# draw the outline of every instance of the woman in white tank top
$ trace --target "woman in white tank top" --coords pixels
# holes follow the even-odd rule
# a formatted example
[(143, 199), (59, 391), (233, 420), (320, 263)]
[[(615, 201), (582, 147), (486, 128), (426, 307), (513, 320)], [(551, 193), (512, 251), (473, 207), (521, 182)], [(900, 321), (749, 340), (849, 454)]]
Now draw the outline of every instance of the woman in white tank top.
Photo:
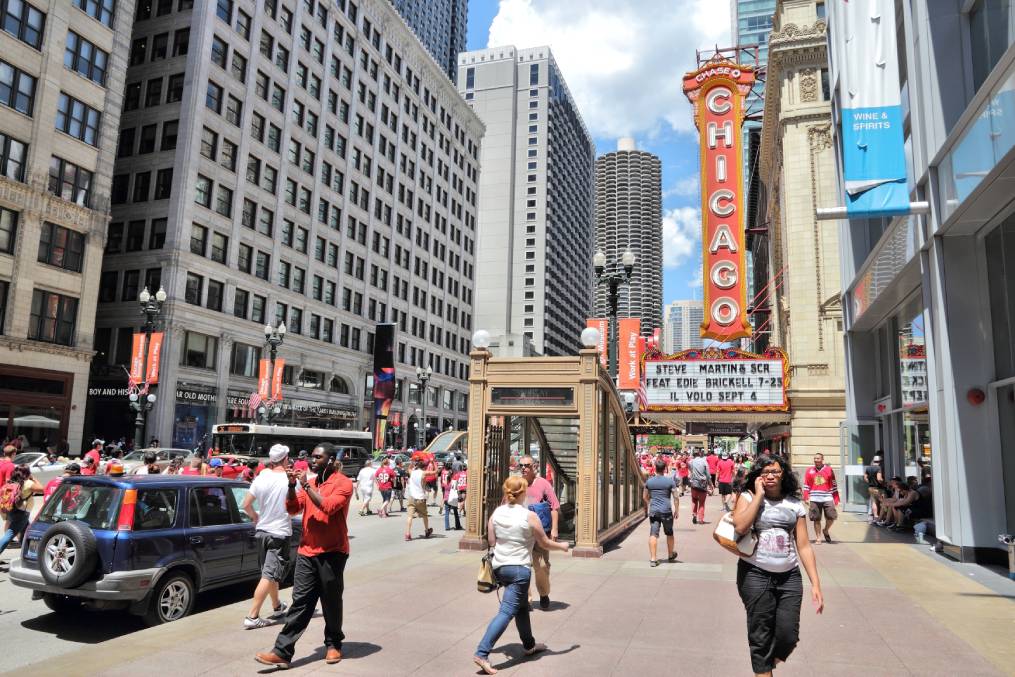
[(557, 543), (546, 536), (537, 515), (525, 507), (527, 483), (522, 477), (512, 476), (505, 479), (502, 489), (507, 502), (495, 509), (488, 522), (488, 540), (494, 550), (492, 563), (495, 577), (504, 589), (498, 614), (492, 619), (475, 653), (474, 662), (487, 674), (493, 675), (498, 671), (489, 663), (489, 654), (513, 617), (527, 656), (546, 650), (546, 645), (537, 643), (532, 636), (528, 604), (528, 593), (531, 577), (532, 551), (535, 544), (546, 550), (554, 549), (567, 552), (569, 547), (567, 543)]

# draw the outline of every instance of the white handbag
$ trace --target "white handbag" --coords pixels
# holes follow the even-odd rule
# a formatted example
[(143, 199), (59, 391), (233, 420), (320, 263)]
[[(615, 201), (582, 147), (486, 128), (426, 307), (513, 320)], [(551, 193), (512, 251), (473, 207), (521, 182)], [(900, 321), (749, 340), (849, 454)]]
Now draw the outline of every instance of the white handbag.
[(714, 529), (713, 537), (719, 545), (728, 551), (739, 556), (749, 557), (753, 555), (758, 545), (758, 538), (753, 526), (750, 531), (743, 535), (736, 533), (732, 517), (732, 512), (723, 515)]
[(453, 488), (449, 490), (447, 501), (448, 506), (453, 508), (457, 508), (459, 504), (459, 498), (457, 490)]

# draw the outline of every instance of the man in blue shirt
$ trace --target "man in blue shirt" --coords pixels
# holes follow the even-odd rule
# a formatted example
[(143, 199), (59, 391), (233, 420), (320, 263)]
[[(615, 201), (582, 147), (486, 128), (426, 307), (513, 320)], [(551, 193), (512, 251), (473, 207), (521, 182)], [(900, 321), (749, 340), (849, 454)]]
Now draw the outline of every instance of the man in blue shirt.
[(657, 545), (660, 527), (661, 526), (666, 536), (669, 562), (675, 562), (677, 558), (673, 528), (673, 520), (679, 516), (679, 502), (676, 483), (673, 477), (666, 475), (667, 463), (663, 458), (657, 458), (654, 464), (655, 474), (646, 480), (643, 496), (644, 507), (650, 522), (649, 550), (650, 554), (650, 566), (655, 567), (659, 565), (657, 557)]

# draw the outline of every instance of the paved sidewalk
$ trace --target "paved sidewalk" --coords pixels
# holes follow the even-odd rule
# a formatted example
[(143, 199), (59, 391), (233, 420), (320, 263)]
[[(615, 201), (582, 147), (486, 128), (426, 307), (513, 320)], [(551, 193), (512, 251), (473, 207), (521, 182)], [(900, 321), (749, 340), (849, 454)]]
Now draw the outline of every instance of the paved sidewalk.
[[(711, 525), (692, 527), (686, 496), (677, 527), (679, 563), (648, 567), (647, 524), (642, 523), (624, 542), (598, 561), (553, 555), (551, 610), (532, 612), (534, 635), (551, 649), (536, 659), (521, 660), (521, 646), (513, 626), (508, 629), (491, 658), (504, 675), (751, 675), (743, 610), (734, 585), (736, 561), (711, 541)], [(832, 530), (839, 542), (815, 547), (827, 603), (824, 615), (815, 616), (805, 593), (800, 645), (778, 675), (847, 674), (884, 675), (1015, 675), (1015, 585), (997, 576), (987, 587), (974, 579), (996, 576), (980, 568), (949, 565), (923, 546), (910, 545), (904, 537), (872, 529), (854, 517), (844, 517)], [(403, 520), (353, 516), (351, 530), (354, 537), (345, 590), (345, 660), (335, 666), (323, 664), (322, 621), (318, 615), (299, 644), (293, 672), (368, 675), (476, 675), (470, 658), (498, 604), (495, 596), (476, 593), (474, 581), (479, 555), (457, 551), (458, 531), (427, 541), (402, 542)], [(252, 660), (253, 652), (270, 648), (278, 628), (244, 632), (239, 626), (248, 602), (241, 602), (31, 666), (32, 675), (100, 674), (134, 675), (155, 670), (181, 675), (252, 674), (264, 668)], [(718, 498), (709, 498), (709, 521), (717, 519)], [(379, 534), (390, 534), (391, 544), (375, 548)]]

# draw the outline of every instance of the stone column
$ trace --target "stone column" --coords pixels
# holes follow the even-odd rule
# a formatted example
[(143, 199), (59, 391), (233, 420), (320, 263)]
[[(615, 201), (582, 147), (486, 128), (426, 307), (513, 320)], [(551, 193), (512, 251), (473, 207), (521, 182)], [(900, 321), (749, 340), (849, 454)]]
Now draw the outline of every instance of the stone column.
[(484, 523), (487, 517), (483, 508), (486, 500), (483, 473), (487, 463), (486, 435), (487, 381), (487, 364), (491, 355), (487, 350), (477, 349), (470, 353), (470, 373), (468, 441), (467, 500), (466, 532), (458, 545), (460, 549), (481, 550), (486, 548), (485, 529)]
[(598, 523), (598, 503), (600, 499), (596, 473), (597, 459), (605, 451), (599, 448), (599, 430), (601, 414), (599, 385), (600, 367), (598, 350), (594, 349), (581, 349), (579, 356), (579, 384), (576, 395), (580, 423), (577, 478), (577, 507), (575, 531), (575, 546), (571, 553), (576, 557), (601, 557), (604, 551), (597, 541)]

